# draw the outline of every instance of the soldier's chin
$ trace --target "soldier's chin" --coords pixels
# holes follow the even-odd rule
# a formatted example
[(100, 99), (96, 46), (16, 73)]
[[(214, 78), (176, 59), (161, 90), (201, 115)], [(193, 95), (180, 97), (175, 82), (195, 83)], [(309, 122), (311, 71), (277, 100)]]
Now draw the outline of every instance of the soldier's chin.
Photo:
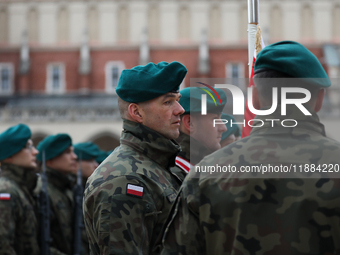
[(178, 129), (172, 133), (170, 138), (169, 136), (168, 139), (177, 139), (179, 137), (180, 133)]

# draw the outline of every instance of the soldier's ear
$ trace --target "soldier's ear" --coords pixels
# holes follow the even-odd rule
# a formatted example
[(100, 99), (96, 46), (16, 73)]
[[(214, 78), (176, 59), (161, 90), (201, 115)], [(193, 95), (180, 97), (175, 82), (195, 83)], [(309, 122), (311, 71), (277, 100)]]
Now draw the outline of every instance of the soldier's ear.
[(128, 108), (128, 110), (129, 114), (133, 121), (134, 121), (138, 123), (142, 123), (143, 121), (143, 110), (141, 106), (135, 103), (131, 103)]
[(181, 132), (182, 130), (185, 134), (190, 135), (191, 129), (191, 119), (190, 114), (186, 114), (184, 115), (183, 115), (181, 120), (182, 122), (182, 126), (185, 128), (181, 129)]
[(320, 110), (322, 106), (325, 93), (325, 89), (321, 89), (318, 93), (318, 94), (315, 106), (314, 108), (315, 112), (321, 111)]

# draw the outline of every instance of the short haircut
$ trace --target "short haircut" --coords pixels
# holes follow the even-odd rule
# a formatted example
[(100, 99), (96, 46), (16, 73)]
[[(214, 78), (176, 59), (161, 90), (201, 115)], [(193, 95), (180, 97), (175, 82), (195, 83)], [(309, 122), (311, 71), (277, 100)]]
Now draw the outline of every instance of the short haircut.
[(128, 108), (130, 104), (130, 103), (123, 100), (119, 97), (118, 98), (118, 105), (121, 118), (125, 118), (123, 119), (127, 118)]
[[(309, 90), (311, 94), (311, 98), (309, 102), (304, 104), (308, 105), (312, 107), (315, 105), (320, 88), (314, 85), (311, 85), (306, 79), (296, 78), (290, 76), (282, 72), (277, 71), (268, 69), (254, 75), (254, 82), (257, 89), (258, 93), (259, 100), (263, 106), (268, 106), (272, 105), (272, 91), (274, 87), (278, 87), (278, 104), (281, 104), (281, 87), (296, 87), (303, 88)], [(289, 98), (301, 98), (304, 96), (300, 93), (288, 93)]]

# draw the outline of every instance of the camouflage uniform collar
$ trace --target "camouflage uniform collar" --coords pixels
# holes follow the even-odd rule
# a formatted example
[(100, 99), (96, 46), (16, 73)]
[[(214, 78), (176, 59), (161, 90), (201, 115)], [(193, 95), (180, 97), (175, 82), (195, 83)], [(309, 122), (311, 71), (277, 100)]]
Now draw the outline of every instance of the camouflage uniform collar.
[(48, 183), (50, 183), (58, 188), (62, 190), (67, 189), (72, 189), (74, 185), (74, 179), (70, 178), (71, 174), (65, 174), (55, 169), (54, 169), (47, 167), (46, 168), (46, 174), (48, 179)]
[(37, 175), (34, 170), (35, 169), (21, 167), (16, 165), (4, 163), (1, 163), (1, 177), (5, 177), (14, 181), (21, 187), (27, 187), (29, 193), (32, 193), (37, 183)]
[[(303, 114), (300, 110), (295, 107), (297, 106), (289, 105), (287, 107), (287, 111), (285, 116), (281, 116), (281, 107), (282, 106), (278, 105), (277, 110), (273, 114), (265, 116), (257, 116), (253, 119), (263, 120), (264, 124), (261, 128), (261, 122), (254, 123), (253, 125), (258, 127), (252, 128), (251, 134), (255, 134), (259, 132), (270, 132), (271, 134), (286, 133), (290, 133), (303, 129), (307, 129), (311, 132), (314, 132), (326, 136), (325, 131), (324, 125), (320, 122), (319, 118), (316, 113), (311, 107), (305, 106), (306, 108), (312, 115), (307, 116)], [(296, 127), (283, 127), (280, 122), (285, 119), (294, 119), (298, 123)], [(278, 119), (281, 121), (275, 121), (273, 126), (272, 121), (268, 121), (268, 119)], [(291, 125), (295, 123), (290, 122), (286, 125)], [(270, 109), (266, 107), (265, 109)]]
[(123, 119), (123, 129), (122, 136), (120, 140), (121, 144), (127, 145), (139, 151), (156, 162), (163, 167), (167, 169), (175, 165), (175, 159), (180, 151), (180, 147), (178, 143), (174, 140), (168, 139), (159, 133), (139, 123)]
[[(200, 161), (206, 156), (212, 153), (213, 152), (209, 150), (198, 141), (192, 137), (188, 135), (181, 132), (179, 138), (175, 140), (180, 144), (182, 150), (179, 155), (180, 156), (187, 160), (192, 164), (194, 165), (198, 163)], [(193, 148), (193, 150), (190, 149)]]

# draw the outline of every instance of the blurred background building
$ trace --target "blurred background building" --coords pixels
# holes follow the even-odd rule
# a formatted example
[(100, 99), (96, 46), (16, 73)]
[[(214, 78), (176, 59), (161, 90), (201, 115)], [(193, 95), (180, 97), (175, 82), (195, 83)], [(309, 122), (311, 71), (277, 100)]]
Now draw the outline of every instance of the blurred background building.
[[(162, 61), (179, 61), (188, 68), (188, 74), (181, 86), (190, 86), (190, 78), (206, 77), (211, 78), (248, 78), (247, 57), (247, 29), (248, 17), (246, 0), (162, 0), (68, 0), (0, 0), (0, 131), (19, 122), (28, 124), (33, 132), (33, 140), (37, 142), (47, 135), (63, 132), (69, 133), (75, 142), (92, 141), (96, 143), (103, 149), (112, 149), (118, 145), (121, 127), (115, 90), (121, 70), (151, 61), (156, 63)], [(331, 134), (336, 133), (339, 119), (338, 86), (337, 79), (340, 75), (340, 2), (336, 0), (292, 0), (288, 1), (276, 0), (259, 0), (260, 8), (260, 24), (265, 44), (283, 40), (295, 40), (307, 46), (319, 59), (330, 76), (334, 79), (332, 91), (328, 91), (322, 118), (327, 123)]]

